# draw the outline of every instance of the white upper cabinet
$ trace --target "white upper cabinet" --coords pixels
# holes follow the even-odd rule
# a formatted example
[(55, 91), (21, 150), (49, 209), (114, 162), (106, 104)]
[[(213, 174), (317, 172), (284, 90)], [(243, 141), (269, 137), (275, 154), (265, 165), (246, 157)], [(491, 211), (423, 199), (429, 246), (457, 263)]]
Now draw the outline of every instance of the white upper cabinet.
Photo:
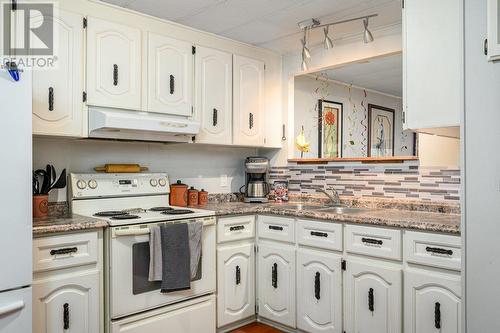
[(342, 304), (341, 257), (330, 253), (303, 249), (299, 249), (297, 255), (297, 327), (305, 332), (318, 333), (338, 333), (342, 332)]
[(201, 128), (200, 132), (196, 137), (196, 142), (216, 144), (232, 144), (232, 54), (205, 47), (197, 46), (195, 58), (195, 92), (196, 96), (195, 109), (197, 114), (197, 118), (201, 120)]
[(488, 0), (488, 24), (487, 53), (489, 61), (495, 61), (500, 60), (500, 0)]
[(405, 333), (458, 333), (462, 332), (461, 299), (461, 283), (458, 275), (424, 271), (407, 271), (405, 274), (405, 303), (404, 307), (405, 311)]
[(105, 20), (89, 17), (87, 32), (87, 89), (89, 105), (127, 109), (137, 110), (141, 109), (141, 30)]
[[(462, 2), (455, 0), (405, 0), (403, 12), (403, 79), (404, 127), (414, 130), (445, 127), (456, 127), (460, 125), (460, 117), (463, 106), (463, 63)], [(445, 135), (459, 136), (458, 129)], [(431, 130), (425, 132), (440, 134)]]
[(249, 242), (244, 244), (236, 245), (220, 246), (217, 251), (218, 300), (217, 321), (217, 327), (222, 327), (229, 324), (255, 315), (255, 255), (253, 242)]
[(264, 146), (263, 124), (264, 104), (264, 62), (234, 54), (233, 61), (233, 143), (237, 145), (254, 146)]
[(379, 263), (373, 264), (361, 262), (348, 261), (344, 279), (344, 320), (346, 332), (398, 333), (402, 333), (402, 269), (385, 267)]
[(86, 118), (84, 110), (83, 94), (84, 90), (84, 39), (83, 16), (60, 10), (57, 17), (50, 17), (38, 15), (32, 18), (32, 25), (36, 26), (44, 20), (51, 21), (58, 32), (55, 44), (57, 58), (54, 69), (41, 69), (33, 71), (33, 90), (32, 94), (33, 106), (33, 134), (45, 135), (82, 137), (86, 135)]
[(148, 86), (147, 91), (148, 99), (147, 103), (148, 107), (148, 111), (183, 116), (191, 116), (193, 103), (193, 68), (194, 64), (193, 59), (193, 47), (192, 43), (187, 42), (152, 33), (148, 33)]
[(259, 278), (258, 286), (259, 316), (279, 323), (291, 327), (295, 327), (296, 320), (295, 313), (295, 250), (293, 246), (289, 245), (285, 245), (277, 244), (260, 244), (258, 254), (258, 270)]

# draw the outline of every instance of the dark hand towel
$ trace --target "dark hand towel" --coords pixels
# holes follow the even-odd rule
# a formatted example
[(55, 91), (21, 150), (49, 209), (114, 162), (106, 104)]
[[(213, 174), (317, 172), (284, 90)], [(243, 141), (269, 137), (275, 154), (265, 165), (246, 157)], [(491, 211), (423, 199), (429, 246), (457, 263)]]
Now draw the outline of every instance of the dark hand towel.
[(190, 263), (190, 257), (189, 238), (188, 225), (185, 223), (178, 223), (168, 224), (161, 225), (162, 255), (162, 275), (161, 292), (165, 293), (190, 289), (191, 274)]

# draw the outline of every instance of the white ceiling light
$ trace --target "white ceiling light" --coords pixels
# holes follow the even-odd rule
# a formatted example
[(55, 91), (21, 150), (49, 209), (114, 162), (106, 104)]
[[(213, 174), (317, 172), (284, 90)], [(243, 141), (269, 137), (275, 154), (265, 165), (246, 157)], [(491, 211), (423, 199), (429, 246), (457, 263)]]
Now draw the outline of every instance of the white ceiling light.
[(302, 68), (304, 71), (307, 70), (307, 64), (306, 60), (311, 58), (311, 53), (307, 46), (307, 35), (308, 31), (318, 28), (323, 28), (324, 36), (324, 46), (326, 50), (333, 48), (333, 44), (332, 39), (328, 35), (330, 25), (331, 26), (354, 21), (363, 20), (364, 27), (363, 38), (363, 42), (368, 43), (373, 42), (374, 39), (372, 33), (368, 29), (368, 22), (369, 18), (378, 16), (378, 14), (371, 14), (373, 15), (368, 15), (344, 20), (325, 24), (321, 24), (318, 19), (309, 19), (298, 23), (299, 28), (304, 31), (304, 37), (300, 40), (302, 45)]
[(323, 28), (324, 34), (324, 46), (327, 51), (333, 47), (333, 43), (330, 37), (328, 36), (329, 26), (327, 26)]
[(369, 43), (374, 41), (373, 35), (372, 34), (368, 29), (368, 23), (369, 18), (367, 17), (363, 19), (364, 30), (363, 37), (364, 43)]

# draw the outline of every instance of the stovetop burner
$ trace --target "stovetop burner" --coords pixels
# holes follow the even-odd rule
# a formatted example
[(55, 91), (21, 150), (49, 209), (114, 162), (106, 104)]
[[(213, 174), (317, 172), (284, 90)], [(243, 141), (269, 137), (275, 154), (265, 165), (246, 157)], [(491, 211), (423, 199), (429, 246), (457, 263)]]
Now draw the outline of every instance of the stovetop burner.
[(153, 207), (149, 209), (149, 211), (158, 212), (162, 212), (169, 211), (173, 210), (173, 208), (169, 207)]
[(94, 216), (103, 217), (110, 217), (122, 215), (127, 214), (126, 212), (120, 211), (101, 211), (103, 212), (98, 212), (94, 214)]
[(171, 210), (163, 211), (162, 214), (169, 215), (178, 215), (189, 214), (194, 213), (194, 211), (187, 209), (175, 209)]
[(109, 219), (118, 220), (124, 220), (135, 219), (139, 219), (140, 217), (136, 215), (127, 214), (124, 214), (120, 215), (113, 216)]

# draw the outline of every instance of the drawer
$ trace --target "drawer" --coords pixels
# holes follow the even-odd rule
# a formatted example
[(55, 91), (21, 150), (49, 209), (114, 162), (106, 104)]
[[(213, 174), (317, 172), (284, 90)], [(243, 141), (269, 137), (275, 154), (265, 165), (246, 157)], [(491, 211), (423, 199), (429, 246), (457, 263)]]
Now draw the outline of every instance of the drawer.
[(292, 243), (296, 242), (295, 241), (295, 221), (293, 218), (289, 218), (272, 216), (258, 216), (258, 234), (260, 238), (263, 238)]
[(37, 238), (33, 239), (33, 272), (39, 272), (59, 269), (96, 263), (98, 262), (98, 236), (97, 231), (93, 232), (88, 232)]
[(420, 232), (406, 231), (403, 238), (404, 244), (404, 257), (407, 262), (412, 263), (460, 271), (461, 269), (461, 238), (458, 236), (435, 234), (425, 233)]
[(217, 222), (217, 242), (220, 243), (224, 242), (240, 240), (244, 239), (255, 238), (255, 215), (250, 215), (248, 216), (240, 216), (219, 218)]
[(297, 225), (297, 239), (299, 244), (319, 248), (331, 250), (342, 251), (343, 248), (342, 243), (342, 224), (305, 220), (298, 220)]
[(369, 256), (397, 260), (402, 260), (401, 237), (401, 230), (397, 230), (382, 228), (350, 225), (346, 225), (345, 230), (345, 242), (346, 252), (365, 255)]

